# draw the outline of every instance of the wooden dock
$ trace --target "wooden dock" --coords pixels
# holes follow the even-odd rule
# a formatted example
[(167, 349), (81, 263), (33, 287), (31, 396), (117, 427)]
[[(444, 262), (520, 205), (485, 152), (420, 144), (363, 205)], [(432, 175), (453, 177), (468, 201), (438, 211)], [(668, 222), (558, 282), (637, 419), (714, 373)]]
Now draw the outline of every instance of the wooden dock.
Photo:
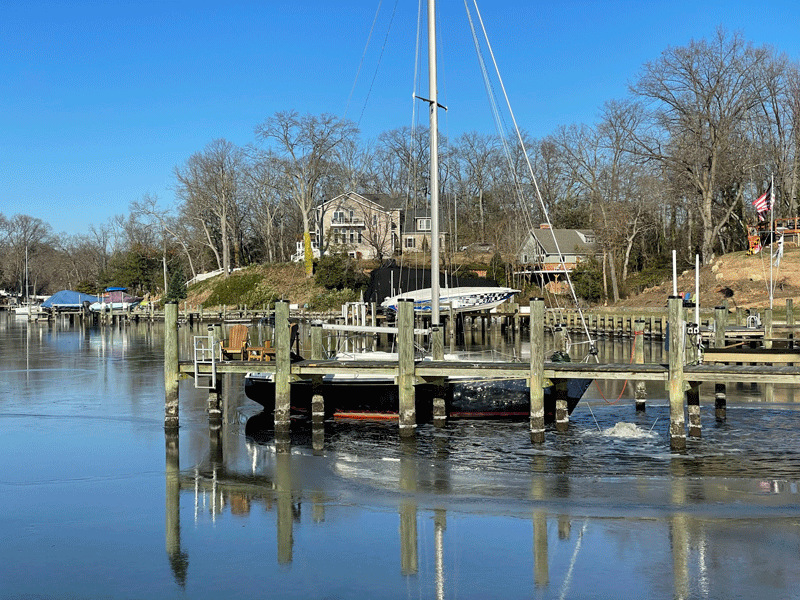
[[(531, 356), (528, 362), (443, 361), (441, 329), (431, 330), (435, 360), (414, 360), (414, 324), (413, 305), (401, 303), (396, 334), (399, 357), (397, 361), (339, 361), (322, 359), (321, 327), (312, 327), (312, 359), (293, 363), (290, 359), (290, 329), (288, 303), (280, 302), (276, 304), (275, 323), (286, 323), (286, 327), (275, 327), (274, 360), (262, 361), (179, 360), (177, 353), (177, 304), (168, 304), (166, 309), (165, 362), (165, 428), (178, 426), (178, 379), (187, 376), (215, 381), (209, 392), (209, 415), (219, 414), (219, 373), (267, 372), (275, 374), (276, 389), (275, 434), (290, 430), (289, 399), (290, 382), (299, 379), (321, 380), (322, 375), (358, 373), (394, 378), (398, 385), (400, 400), (398, 419), (401, 436), (412, 435), (416, 425), (414, 383), (435, 381), (446, 383), (448, 379), (463, 376), (526, 379), (531, 391), (530, 430), (531, 442), (544, 442), (543, 383), (545, 379), (558, 380), (581, 378), (605, 380), (663, 381), (669, 391), (670, 411), (670, 445), (673, 450), (682, 451), (686, 445), (686, 411), (688, 406), (690, 436), (699, 436), (702, 428), (699, 418), (699, 385), (704, 382), (715, 383), (716, 419), (725, 419), (725, 386), (732, 382), (800, 385), (800, 351), (743, 347), (725, 349), (728, 333), (726, 326), (727, 311), (717, 309), (711, 338), (715, 347), (701, 353), (697, 337), (705, 337), (696, 325), (686, 323), (685, 309), (680, 298), (669, 298), (668, 347), (681, 350), (669, 352), (669, 364), (643, 364), (641, 349), (644, 327), (640, 319), (632, 324), (636, 359), (633, 364), (563, 363), (546, 362), (543, 357), (545, 312), (542, 299), (532, 299), (529, 324), (531, 331)], [(558, 400), (556, 408), (556, 431), (567, 429), (569, 422), (565, 400)], [(774, 328), (769, 316), (760, 337), (764, 346), (771, 346)], [(323, 415), (324, 398), (315, 396), (314, 420)], [(436, 398), (434, 404), (434, 424), (443, 425), (444, 417), (437, 420)], [(731, 335), (741, 336), (741, 332), (731, 328)]]

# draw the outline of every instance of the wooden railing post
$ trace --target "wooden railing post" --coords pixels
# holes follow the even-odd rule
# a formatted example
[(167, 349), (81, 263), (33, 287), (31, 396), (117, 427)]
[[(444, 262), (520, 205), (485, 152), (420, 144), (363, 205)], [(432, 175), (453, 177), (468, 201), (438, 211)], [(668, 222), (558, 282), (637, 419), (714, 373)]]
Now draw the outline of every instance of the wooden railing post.
[[(715, 332), (714, 347), (720, 349), (725, 348), (725, 331), (727, 324), (727, 307), (718, 305), (715, 309)], [(724, 421), (726, 418), (726, 384), (723, 382), (715, 382), (715, 418), (719, 421)]]
[(399, 357), (398, 374), (399, 406), (399, 427), (401, 436), (412, 436), (416, 425), (416, 416), (414, 384), (414, 308), (412, 299), (400, 299), (398, 307), (398, 328), (397, 341)]
[(542, 298), (531, 298), (530, 303), (530, 370), (529, 379), (530, 401), (530, 437), (532, 443), (543, 443), (545, 439), (544, 412), (544, 302)]
[(673, 451), (683, 451), (686, 447), (686, 439), (684, 405), (685, 382), (684, 377), (684, 365), (683, 361), (685, 326), (682, 304), (683, 300), (678, 296), (669, 296), (669, 390), (670, 412), (670, 446)]
[(165, 406), (165, 429), (171, 430), (179, 428), (179, 358), (178, 335), (178, 305), (174, 302), (167, 302), (165, 306), (164, 362)]
[[(637, 319), (634, 323), (633, 333), (634, 337), (633, 343), (634, 347), (634, 360), (635, 364), (644, 364), (644, 320)], [(646, 385), (644, 381), (637, 381), (635, 389), (635, 407), (636, 411), (644, 411), (646, 407), (646, 400), (647, 394), (646, 389)]]
[(279, 432), (288, 432), (290, 428), (290, 372), (291, 368), (290, 353), (290, 338), (289, 305), (287, 301), (282, 300), (275, 303), (275, 358), (276, 362), (275, 385), (275, 406), (274, 419), (276, 435)]

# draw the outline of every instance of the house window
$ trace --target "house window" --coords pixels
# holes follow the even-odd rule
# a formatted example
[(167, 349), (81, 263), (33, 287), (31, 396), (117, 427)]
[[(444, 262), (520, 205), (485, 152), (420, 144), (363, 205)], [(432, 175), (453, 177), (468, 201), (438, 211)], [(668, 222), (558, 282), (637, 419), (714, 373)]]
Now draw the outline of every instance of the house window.
[(417, 231), (431, 231), (431, 218), (421, 218), (417, 220)]
[(355, 243), (355, 232), (351, 230), (349, 234), (351, 244)]
[(332, 221), (334, 223), (343, 223), (345, 219), (345, 215), (344, 211), (338, 210), (333, 212), (333, 216)]
[(358, 244), (362, 244), (362, 233), (359, 229), (357, 236), (358, 234)]
[(377, 215), (373, 215), (372, 218), (372, 223), (373, 227), (377, 227), (378, 219)]
[(415, 248), (415, 238), (411, 237), (407, 237), (409, 238), (406, 238), (406, 248)]

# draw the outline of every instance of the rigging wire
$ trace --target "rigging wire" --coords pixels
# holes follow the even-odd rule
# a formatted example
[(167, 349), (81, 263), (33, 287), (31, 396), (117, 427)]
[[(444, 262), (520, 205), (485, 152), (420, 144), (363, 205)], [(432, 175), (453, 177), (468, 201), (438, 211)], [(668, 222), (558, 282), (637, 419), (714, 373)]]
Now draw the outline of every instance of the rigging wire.
[[(533, 187), (544, 217), (551, 232), (554, 230), (534, 173), (526, 147), (513, 112), (507, 92), (500, 74), (498, 65), (476, 0), (472, 0), (486, 45), (489, 54), (500, 86), (513, 127), (521, 153), (524, 158)], [(590, 341), (590, 354), (598, 361), (596, 347), (592, 339), (583, 311), (579, 309), (579, 313), (583, 329), (586, 336)], [(565, 267), (564, 272), (575, 306), (579, 306), (579, 304), (575, 290), (568, 272)], [(565, 266), (565, 260), (555, 235), (553, 233), (553, 239), (561, 264)], [(472, 20), (466, 0), (464, 0), (471, 25)], [(502, 128), (498, 134), (505, 140)], [(515, 182), (518, 182), (518, 178), (514, 177)], [(487, 87), (487, 93), (492, 88)]]
[[(382, 0), (380, 0), (370, 29), (362, 56), (358, 66), (356, 74), (346, 105), (343, 117), (346, 118), (349, 108), (360, 74), (370, 43), (382, 5)], [(364, 103), (364, 108), (362, 108), (362, 116), (370, 94), (368, 93)], [(377, 65), (376, 67), (376, 74), (377, 72)]]

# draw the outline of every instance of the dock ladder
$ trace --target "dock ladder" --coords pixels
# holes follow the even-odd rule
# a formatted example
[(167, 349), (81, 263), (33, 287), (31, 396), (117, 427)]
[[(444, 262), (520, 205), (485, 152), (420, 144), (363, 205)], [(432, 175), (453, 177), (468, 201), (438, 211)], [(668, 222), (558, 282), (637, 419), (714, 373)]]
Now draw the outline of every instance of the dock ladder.
[[(193, 355), (194, 369), (194, 387), (200, 389), (215, 389), (217, 382), (217, 374), (216, 369), (217, 357), (215, 351), (215, 344), (213, 326), (209, 326), (208, 336), (194, 336), (194, 351)], [(199, 365), (211, 365), (211, 371), (210, 375), (199, 373)], [(201, 377), (205, 378), (209, 378), (208, 385), (203, 385), (200, 380)]]

